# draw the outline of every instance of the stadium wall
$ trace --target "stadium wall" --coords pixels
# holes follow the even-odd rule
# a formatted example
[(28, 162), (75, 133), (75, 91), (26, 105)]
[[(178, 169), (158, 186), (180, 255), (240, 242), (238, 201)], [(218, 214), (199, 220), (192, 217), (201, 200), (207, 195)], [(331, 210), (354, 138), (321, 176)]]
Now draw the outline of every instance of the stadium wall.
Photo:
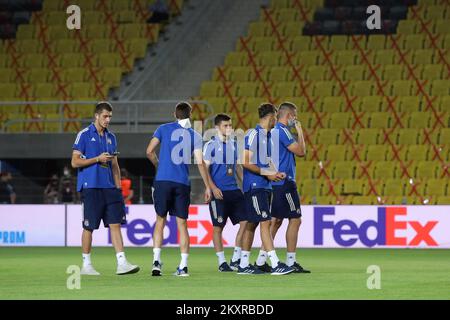
[[(447, 229), (450, 224), (450, 206), (302, 206), (303, 219), (298, 246), (309, 248), (450, 248), (450, 234)], [(0, 205), (0, 246), (80, 246), (81, 242), (82, 205)], [(153, 205), (132, 205), (127, 207), (127, 225), (122, 226), (125, 246), (152, 246), (152, 234), (156, 216)], [(204, 205), (193, 205), (190, 209), (188, 224), (192, 246), (203, 247), (212, 247), (212, 226), (208, 206)], [(164, 245), (177, 247), (178, 241), (177, 229), (175, 220), (169, 218), (164, 233)], [(111, 243), (108, 230), (102, 227), (94, 233), (93, 246), (107, 246)], [(230, 247), (234, 245), (234, 239), (238, 226), (226, 225), (224, 232), (225, 246)], [(275, 247), (285, 247), (284, 233), (288, 222), (284, 222), (275, 240)], [(257, 231), (254, 246), (258, 247), (261, 243)]]

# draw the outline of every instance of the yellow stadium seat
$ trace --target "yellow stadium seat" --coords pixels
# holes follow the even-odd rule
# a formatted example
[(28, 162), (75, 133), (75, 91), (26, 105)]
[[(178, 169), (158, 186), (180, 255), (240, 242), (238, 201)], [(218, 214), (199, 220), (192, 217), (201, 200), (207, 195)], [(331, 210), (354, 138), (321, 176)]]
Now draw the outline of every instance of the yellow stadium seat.
[(377, 204), (377, 201), (375, 197), (371, 196), (354, 196), (352, 200), (352, 204), (355, 205), (373, 205)]
[[(380, 111), (383, 104), (384, 98), (380, 96), (366, 96), (361, 99), (359, 106), (359, 111), (371, 113), (372, 112), (378, 112)], [(355, 93), (358, 94), (358, 90), (355, 90)]]
[(391, 82), (391, 95), (396, 96), (409, 96), (413, 94), (413, 89), (415, 89), (415, 82), (411, 80), (396, 80)]
[(398, 34), (407, 35), (415, 34), (419, 24), (417, 21), (413, 20), (400, 20), (397, 28), (397, 32)]
[(448, 27), (448, 20), (447, 20), (440, 19), (435, 21), (434, 32), (436, 34), (450, 34), (450, 30)]
[(346, 145), (329, 145), (325, 153), (325, 160), (338, 161), (345, 161), (347, 156), (348, 148)]
[(379, 129), (371, 128), (364, 128), (359, 130), (358, 131), (356, 137), (356, 143), (358, 144), (371, 145), (376, 145), (378, 142), (378, 138), (380, 134), (380, 130)]
[(441, 79), (443, 72), (443, 66), (439, 64), (426, 64), (428, 65), (424, 65), (421, 76), (421, 79), (428, 80), (436, 80)]
[(450, 196), (439, 196), (437, 199), (436, 204), (439, 205), (450, 205)]
[(274, 38), (270, 37), (258, 37), (253, 39), (253, 51), (256, 52), (272, 51), (275, 46), (276, 42), (276, 40)]
[(336, 161), (334, 165), (332, 172), (332, 175), (333, 179), (349, 179), (353, 178), (353, 176), (355, 168), (354, 163), (349, 161)]
[(105, 68), (108, 67), (119, 67), (121, 63), (121, 58), (119, 54), (117, 53), (102, 53), (98, 54), (97, 66)]
[(315, 50), (310, 50), (312, 51), (300, 51), (300, 52), (297, 56), (296, 64), (298, 65), (302, 65), (309, 66), (318, 64), (318, 58), (320, 54), (320, 52)]
[(17, 33), (16, 35), (17, 39), (31, 39), (35, 38), (36, 31), (36, 27), (35, 25), (27, 24), (22, 24), (18, 26)]
[(288, 96), (296, 96), (296, 93), (297, 83), (291, 82), (280, 82), (275, 84), (274, 89), (274, 93), (276, 97), (282, 98)]
[(4, 99), (13, 98), (16, 96), (17, 85), (14, 83), (0, 83), (0, 98)]
[(316, 81), (320, 81), (327, 80), (328, 75), (329, 67), (325, 66), (317, 66), (313, 65), (308, 67), (306, 75), (306, 80)]
[(0, 83), (7, 83), (12, 82), (15, 76), (15, 72), (14, 69), (8, 68), (0, 68)]
[(329, 124), (329, 128), (341, 129), (348, 128), (352, 115), (351, 113), (343, 112), (340, 112), (336, 113), (332, 113), (330, 117)]
[(376, 64), (387, 65), (391, 65), (395, 63), (394, 58), (396, 55), (396, 54), (395, 50), (391, 49), (383, 49), (385, 50), (380, 50), (376, 51), (376, 53), (374, 57), (374, 63)]
[(267, 51), (265, 52), (261, 52), (258, 56), (257, 63), (260, 65), (269, 67), (280, 66), (282, 61), (284, 57), (284, 53), (277, 51)]
[(450, 34), (446, 34), (442, 42), (442, 48), (445, 49), (450, 49)]
[(259, 84), (260, 83), (250, 82), (240, 82), (239, 84), (238, 82), (236, 89), (236, 94), (234, 94), (238, 97), (254, 97), (259, 96), (260, 91)]
[(439, 169), (439, 165), (437, 162), (433, 161), (421, 161), (417, 164), (415, 172), (415, 178), (423, 180), (424, 179), (433, 179), (437, 177), (437, 173)]
[(77, 40), (73, 39), (61, 39), (55, 41), (53, 47), (54, 52), (58, 54), (70, 53), (74, 53), (78, 51), (79, 49), (79, 45)]
[(49, 80), (50, 70), (46, 68), (32, 68), (34, 69), (29, 69), (29, 71), (27, 75), (27, 79), (29, 83), (47, 82)]
[(360, 65), (351, 65), (353, 66), (348, 66), (344, 67), (343, 76), (343, 80), (360, 81), (365, 80), (366, 69), (364, 66)]
[(307, 161), (301, 160), (303, 161), (297, 162), (297, 168), (296, 172), (297, 176), (296, 179), (299, 184), (303, 181), (307, 179), (312, 179), (316, 177), (315, 173), (316, 171), (317, 166), (317, 162), (313, 161)]
[(391, 113), (385, 112), (375, 112), (370, 115), (369, 122), (369, 127), (372, 128), (376, 128), (383, 129), (390, 128), (391, 119), (390, 114)]
[(271, 67), (270, 70), (267, 80), (271, 82), (282, 82), (287, 80), (291, 80), (292, 75), (292, 71), (291, 68), (287, 67)]
[(415, 161), (425, 161), (428, 157), (429, 146), (427, 145), (410, 145), (407, 150), (406, 157), (406, 161), (414, 160)]
[(270, 31), (271, 29), (269, 24), (264, 22), (259, 21), (257, 22), (252, 22), (250, 25), (248, 31), (249, 29), (248, 35), (254, 37), (263, 37), (267, 35), (270, 35)]
[(219, 97), (223, 96), (224, 93), (223, 86), (220, 82), (208, 81), (206, 81), (201, 84), (200, 93), (201, 96), (214, 97)]
[(433, 82), (432, 80), (431, 91), (432, 92), (430, 92), (432, 96), (446, 96), (450, 95), (450, 81), (446, 80), (434, 80)]
[(399, 171), (396, 162), (392, 161), (380, 161), (375, 164), (374, 173), (374, 178), (377, 179), (384, 179), (382, 180), (395, 178)]
[(352, 82), (350, 91), (352, 96), (358, 96), (363, 97), (372, 95), (374, 91), (374, 83), (371, 81), (356, 81)]
[(87, 79), (87, 70), (83, 68), (68, 68), (64, 70), (63, 77), (64, 81), (68, 83), (77, 82), (85, 82)]
[[(93, 23), (93, 25), (89, 25), (83, 30), (87, 30), (85, 32), (85, 36), (90, 39), (95, 39), (108, 37), (109, 33), (109, 26), (101, 24), (94, 25)], [(124, 36), (123, 34), (124, 38), (126, 38), (125, 34)]]
[(111, 39), (94, 39), (90, 44), (90, 51), (94, 53), (103, 53), (112, 52), (113, 46), (113, 44)]
[(53, 84), (47, 83), (36, 83), (34, 87), (34, 91), (33, 96), (37, 98), (52, 97), (54, 94), (54, 88)]
[(415, 96), (409, 96), (405, 97), (399, 97), (398, 107), (400, 112), (416, 112), (420, 110), (420, 105), (421, 101), (419, 97)]
[(40, 54), (33, 53), (29, 54), (25, 54), (23, 55), (21, 60), (20, 61), (21, 66), (27, 68), (39, 68), (47, 66), (47, 64), (48, 60), (46, 55), (44, 54)]
[(313, 96), (322, 96), (320, 97), (327, 96), (333, 96), (335, 82), (331, 81), (318, 81), (314, 83), (314, 85), (312, 93)]
[(387, 155), (389, 151), (390, 147), (389, 147), (385, 145), (369, 145), (367, 149), (366, 157), (365, 160), (368, 161), (384, 161), (387, 159)]
[(83, 14), (83, 21), (85, 24), (86, 25), (99, 25), (105, 22), (105, 15), (100, 11), (84, 11)]
[(416, 145), (418, 142), (419, 132), (417, 129), (413, 129), (409, 128), (411, 129), (400, 129), (397, 138), (397, 143), (403, 145)]
[(283, 24), (282, 33), (283, 36), (288, 37), (293, 37), (301, 35), (302, 31), (303, 28), (305, 23), (303, 22), (295, 21), (291, 21)]
[(307, 36), (298, 36), (293, 38), (292, 38), (290, 42), (290, 51), (295, 52), (309, 51), (311, 46), (311, 37)]
[(300, 188), (300, 194), (303, 196), (319, 196), (321, 193), (322, 182), (321, 180), (313, 179), (305, 179), (301, 181)]
[(148, 43), (146, 39), (144, 38), (132, 38), (134, 39), (129, 39), (125, 40), (125, 45), (126, 49), (128, 52), (132, 52), (135, 54), (136, 58), (143, 58), (146, 56)]
[(450, 128), (443, 128), (440, 130), (439, 139), (439, 143), (443, 145), (444, 144), (448, 144), (448, 143), (450, 140)]
[(73, 99), (77, 99), (78, 97), (82, 97), (91, 96), (91, 92), (92, 86), (91, 88), (91, 83), (85, 82), (76, 82), (69, 85), (69, 93)]
[(405, 74), (405, 68), (401, 65), (385, 65), (383, 69), (382, 78), (384, 80), (400, 80), (404, 78)]
[(73, 33), (74, 32), (70, 32), (64, 24), (64, 26), (58, 25), (54, 25), (56, 26), (49, 26), (48, 29), (48, 36), (50, 41), (65, 39), (71, 38), (71, 36)]
[(345, 50), (347, 49), (348, 41), (348, 36), (342, 35), (335, 35), (330, 37), (330, 40), (328, 45), (328, 49), (331, 50)]
[(247, 64), (247, 54), (243, 52), (232, 52), (228, 54), (225, 59), (225, 66), (243, 66)]
[(395, 179), (387, 179), (385, 183), (384, 184), (383, 191), (383, 195), (391, 197), (392, 196), (402, 196), (404, 195), (404, 191), (405, 185), (403, 180)]
[(133, 7), (130, 7), (131, 2), (130, 1), (116, 0), (112, 0), (111, 3), (111, 9), (114, 11), (125, 11), (130, 9)]
[(58, 114), (59, 109), (57, 104), (43, 104), (37, 106), (39, 114), (45, 115), (46, 116), (50, 114)]
[(324, 112), (341, 112), (343, 108), (345, 102), (343, 97), (324, 97), (322, 100), (321, 110), (319, 111)]
[[(324, 128), (326, 129), (320, 129), (317, 138), (317, 143), (319, 144), (330, 145), (334, 145), (339, 143), (339, 140), (340, 130), (336, 129), (330, 129)], [(299, 119), (301, 120), (300, 116)]]
[(223, 78), (228, 81), (232, 79), (231, 78), (232, 70), (235, 68), (240, 68), (238, 67), (215, 67), (213, 71), (213, 75), (212, 80), (215, 81), (219, 81)]
[(445, 17), (446, 6), (435, 5), (431, 6), (426, 7), (426, 11), (425, 18), (429, 20), (435, 20), (444, 19)]
[(415, 64), (431, 64), (433, 63), (434, 55), (434, 51), (431, 49), (420, 49), (418, 50), (414, 50), (413, 53), (413, 59), (412, 63)]
[(117, 11), (115, 18), (115, 21), (120, 24), (131, 23), (137, 23), (139, 22), (139, 18), (134, 10), (127, 10), (123, 11)]
[(314, 198), (316, 199), (315, 204), (320, 205), (332, 205), (336, 204), (336, 198), (332, 196), (318, 196)]
[(104, 83), (108, 85), (113, 88), (116, 88), (120, 86), (120, 84), (122, 76), (122, 69), (120, 68), (105, 68), (100, 71), (100, 80)]
[(65, 25), (66, 23), (67, 16), (66, 13), (61, 10), (62, 11), (52, 11), (47, 13), (45, 17), (45, 20), (48, 25)]
[(386, 43), (386, 37), (383, 35), (369, 35), (367, 39), (366, 45), (366, 49), (371, 50), (378, 50), (385, 49)]
[(428, 112), (414, 112), (412, 113), (411, 113), (409, 118), (408, 120), (408, 124), (409, 128), (417, 128), (415, 129), (427, 128), (430, 126), (431, 120), (431, 114)]
[(431, 179), (427, 180), (425, 191), (427, 196), (441, 196), (448, 195), (447, 190), (447, 183), (448, 181), (444, 179)]
[(17, 45), (16, 46), (18, 50), (18, 52), (27, 54), (28, 53), (40, 53), (42, 50), (42, 43), (40, 40), (34, 39), (25, 39), (23, 40), (17, 41)]
[(417, 50), (427, 48), (429, 45), (425, 34), (414, 34), (412, 35), (407, 35), (404, 39), (402, 46), (404, 50)]
[(78, 67), (81, 65), (82, 61), (82, 54), (76, 53), (67, 53), (61, 55), (60, 66), (64, 68), (73, 68)]
[[(299, 15), (298, 11), (294, 10), (293, 10), (290, 8), (281, 8), (283, 9), (276, 10), (275, 17), (277, 21), (284, 22), (290, 21), (289, 22), (293, 21), (297, 21), (299, 17)], [(263, 11), (261, 13), (261, 17), (265, 19), (265, 15)]]
[(348, 195), (356, 195), (354, 196), (363, 195), (364, 193), (365, 181), (361, 179), (345, 179), (343, 182), (343, 194)]
[(121, 37), (121, 38), (126, 39), (140, 38), (141, 36), (141, 25), (137, 23), (132, 23), (134, 24), (123, 24), (119, 25), (117, 32)]
[(64, 1), (62, 0), (45, 0), (43, 4), (43, 11), (56, 11), (62, 9), (64, 5)]
[(359, 63), (358, 54), (353, 50), (340, 50), (342, 51), (337, 51), (334, 55), (334, 63), (337, 65), (341, 65), (346, 66), (353, 65)]

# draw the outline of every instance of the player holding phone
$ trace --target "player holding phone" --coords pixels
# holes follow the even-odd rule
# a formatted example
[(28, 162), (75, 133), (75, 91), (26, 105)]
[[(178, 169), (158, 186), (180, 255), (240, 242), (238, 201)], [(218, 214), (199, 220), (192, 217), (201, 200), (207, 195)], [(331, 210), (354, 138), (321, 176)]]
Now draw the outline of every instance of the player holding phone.
[(111, 240), (116, 251), (117, 263), (117, 275), (139, 272), (139, 267), (128, 262), (125, 256), (120, 225), (126, 223), (126, 219), (121, 189), (120, 169), (117, 158), (117, 141), (115, 135), (107, 129), (112, 118), (112, 105), (107, 102), (99, 102), (95, 109), (95, 122), (83, 130), (79, 132), (74, 143), (71, 163), (73, 168), (78, 168), (77, 191), (82, 194), (83, 212), (82, 254), (83, 260), (82, 275), (99, 275), (92, 265), (90, 257), (92, 242), (92, 232), (99, 228), (102, 219), (105, 227), (109, 227), (111, 234)]

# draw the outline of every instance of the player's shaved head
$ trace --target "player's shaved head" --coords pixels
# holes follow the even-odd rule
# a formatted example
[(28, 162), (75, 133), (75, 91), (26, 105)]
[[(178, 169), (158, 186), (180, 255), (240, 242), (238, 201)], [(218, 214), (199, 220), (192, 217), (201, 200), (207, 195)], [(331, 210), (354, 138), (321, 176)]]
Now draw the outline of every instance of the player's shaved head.
[(294, 103), (288, 102), (283, 102), (279, 107), (277, 115), (278, 117), (278, 119), (285, 117), (287, 114), (292, 113), (296, 113), (297, 109), (297, 108)]
[(181, 102), (177, 104), (175, 108), (175, 117), (179, 120), (181, 120), (186, 119), (191, 117), (192, 110), (192, 106), (187, 102)]

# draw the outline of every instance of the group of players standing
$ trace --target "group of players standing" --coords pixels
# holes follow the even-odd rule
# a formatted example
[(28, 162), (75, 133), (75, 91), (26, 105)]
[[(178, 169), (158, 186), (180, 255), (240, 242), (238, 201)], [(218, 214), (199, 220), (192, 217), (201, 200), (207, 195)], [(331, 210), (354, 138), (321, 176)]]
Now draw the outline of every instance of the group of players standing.
[[(231, 117), (225, 114), (216, 115), (214, 121), (216, 133), (203, 147), (202, 138), (191, 126), (192, 107), (186, 101), (176, 104), (174, 115), (177, 121), (161, 125), (155, 132), (147, 148), (147, 156), (156, 168), (153, 196), (156, 214), (156, 222), (153, 234), (153, 257), (152, 276), (162, 276), (161, 250), (167, 214), (176, 217), (180, 243), (181, 259), (174, 275), (183, 277), (188, 276), (189, 237), (187, 223), (190, 201), (189, 165), (193, 156), (205, 186), (205, 202), (209, 203), (211, 218), (214, 227), (213, 240), (220, 272), (234, 272), (244, 275), (264, 274), (281, 275), (292, 273), (310, 273), (296, 261), (296, 252), (301, 216), (300, 201), (295, 181), (295, 157), (303, 157), (305, 153), (305, 143), (301, 126), (297, 119), (297, 107), (289, 102), (284, 102), (278, 108), (267, 102), (258, 107), (259, 123), (245, 135), (244, 149), (241, 154), (233, 129)], [(118, 274), (136, 273), (140, 268), (126, 262), (121, 235), (112, 232), (115, 227), (125, 222), (124, 215), (117, 207), (111, 208), (107, 195), (99, 201), (104, 203), (102, 210), (89, 205), (93, 200), (99, 202), (98, 194), (96, 200), (83, 197), (84, 208), (83, 229), (83, 274), (97, 274), (90, 261), (90, 244), (93, 230), (98, 228), (101, 219), (110, 228), (118, 259)], [(222, 233), (229, 217), (233, 224), (239, 224), (233, 255), (228, 264), (223, 250)], [(110, 167), (111, 188), (119, 188), (120, 174), (116, 157), (107, 150), (89, 165), (101, 165)], [(289, 219), (286, 234), (287, 250), (286, 263), (280, 262), (274, 247), (274, 238), (284, 219)], [(83, 196), (87, 188), (95, 188), (95, 183), (88, 186), (82, 173), (86, 168), (74, 165), (87, 152), (74, 143), (73, 165), (79, 168), (78, 187)], [(96, 121), (92, 126), (113, 136), (107, 129), (113, 109), (107, 102), (108, 107), (101, 110), (98, 105), (96, 109)], [(259, 224), (262, 246), (254, 265), (249, 260), (256, 228)], [(107, 123), (101, 123), (103, 113), (110, 114)], [(297, 140), (291, 133), (292, 128), (296, 128)], [(116, 145), (115, 138), (110, 150), (115, 151)], [(85, 129), (78, 134), (77, 141), (81, 139)], [(242, 192), (238, 185), (238, 180), (242, 181)], [(95, 224), (89, 225), (87, 216)], [(123, 257), (121, 266), (119, 256)], [(270, 260), (271, 266), (266, 261)]]

